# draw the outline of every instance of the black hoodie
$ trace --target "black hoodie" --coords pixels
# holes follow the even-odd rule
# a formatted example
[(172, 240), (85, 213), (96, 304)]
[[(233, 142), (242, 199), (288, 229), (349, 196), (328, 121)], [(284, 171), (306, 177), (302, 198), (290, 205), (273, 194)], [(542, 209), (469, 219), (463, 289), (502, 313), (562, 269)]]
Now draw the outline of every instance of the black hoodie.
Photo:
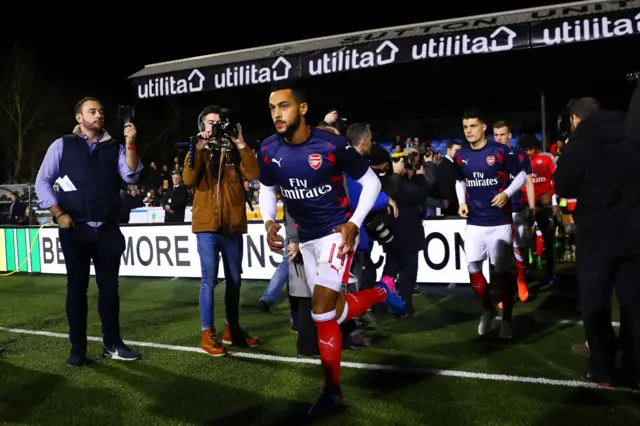
[(577, 227), (577, 243), (581, 249), (601, 258), (612, 259), (640, 255), (640, 85), (635, 92), (627, 115), (604, 110), (596, 111), (580, 122), (568, 143), (564, 148), (554, 176), (557, 195), (564, 198), (578, 198), (574, 215)]

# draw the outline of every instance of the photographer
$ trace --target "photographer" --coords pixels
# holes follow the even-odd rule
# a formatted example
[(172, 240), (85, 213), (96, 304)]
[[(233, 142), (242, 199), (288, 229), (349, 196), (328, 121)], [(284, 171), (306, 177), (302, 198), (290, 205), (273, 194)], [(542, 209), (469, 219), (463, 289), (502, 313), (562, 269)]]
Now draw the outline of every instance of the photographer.
[[(395, 153), (392, 158), (393, 175), (390, 180), (395, 184), (395, 191), (393, 195), (398, 205), (399, 215), (394, 224), (394, 230), (400, 249), (395, 259), (399, 276), (399, 292), (405, 304), (407, 314), (411, 316), (414, 312), (412, 301), (413, 291), (417, 283), (418, 259), (419, 252), (424, 249), (425, 235), (423, 220), (426, 210), (426, 203), (432, 187), (425, 175), (427, 171), (422, 163), (422, 159), (418, 150), (414, 148), (406, 148), (403, 153)], [(389, 257), (385, 266), (385, 275), (389, 271), (389, 275), (395, 276), (392, 272), (394, 259)]]
[(222, 343), (245, 347), (258, 346), (258, 338), (247, 335), (241, 328), (239, 322), (239, 305), (243, 248), (243, 234), (247, 233), (246, 200), (243, 179), (251, 181), (259, 177), (259, 167), (256, 158), (251, 149), (244, 141), (240, 124), (233, 129), (228, 119), (219, 106), (213, 105), (205, 108), (199, 116), (198, 123), (200, 132), (197, 137), (197, 143), (192, 146), (184, 161), (183, 180), (184, 184), (195, 189), (193, 204), (192, 229), (197, 238), (197, 248), (201, 263), (202, 275), (200, 294), (199, 298), (202, 330), (202, 349), (211, 356), (225, 356), (225, 348), (220, 342), (214, 326), (214, 289), (218, 276), (218, 265), (222, 256), (226, 284), (225, 295), (226, 324)]
[[(614, 382), (618, 347), (622, 350), (622, 361), (624, 384), (636, 387), (640, 385), (640, 289), (637, 276), (640, 265), (640, 191), (637, 184), (637, 168), (640, 163), (640, 85), (635, 91), (626, 117), (621, 113), (601, 110), (596, 100), (591, 98), (578, 99), (570, 108), (570, 116), (574, 131), (564, 148), (554, 176), (558, 196), (577, 199), (574, 216), (577, 229), (577, 273), (580, 290), (580, 306), (590, 353), (586, 378), (604, 386), (611, 386)], [(618, 341), (611, 323), (611, 300), (614, 287), (619, 304), (620, 314), (620, 335)]]

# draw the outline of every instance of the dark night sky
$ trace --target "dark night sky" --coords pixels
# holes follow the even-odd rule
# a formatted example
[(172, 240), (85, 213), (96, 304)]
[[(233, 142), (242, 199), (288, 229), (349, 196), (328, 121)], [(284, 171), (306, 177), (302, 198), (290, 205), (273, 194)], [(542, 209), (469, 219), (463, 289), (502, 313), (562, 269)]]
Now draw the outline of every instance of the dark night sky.
[[(146, 11), (143, 19), (123, 13), (111, 14), (106, 28), (79, 24), (76, 29), (71, 21), (55, 22), (56, 27), (69, 29), (63, 32), (41, 26), (47, 35), (20, 40), (24, 48), (36, 52), (40, 67), (55, 69), (68, 80), (75, 93), (107, 98), (108, 111), (115, 116), (115, 105), (133, 102), (137, 108), (137, 116), (167, 108), (167, 100), (134, 101), (133, 87), (127, 77), (151, 63), (355, 31), (563, 3), (558, 1), (517, 1), (455, 2), (441, 1), (420, 3), (419, 8), (428, 11), (418, 15), (416, 5), (401, 7), (398, 2), (376, 9), (371, 3), (360, 12), (348, 15), (332, 4), (328, 13), (321, 10), (327, 3), (305, 4), (314, 14), (293, 13), (293, 4), (274, 4), (262, 10), (250, 10), (261, 19), (250, 17), (246, 4), (238, 13), (220, 4), (209, 11), (205, 3), (199, 3), (197, 9), (178, 8), (170, 13), (158, 6)], [(550, 108), (556, 110), (571, 97), (590, 95), (602, 98), (605, 104), (615, 108), (624, 107), (629, 91), (623, 73), (639, 67), (638, 37), (626, 37), (621, 39), (586, 43), (571, 46), (447, 59), (379, 68), (361, 72), (356, 85), (350, 72), (309, 79), (312, 117), (319, 120), (329, 107), (341, 108), (350, 119), (381, 122), (383, 118), (457, 116), (466, 108), (479, 105), (499, 115), (504, 111), (529, 111), (531, 117), (538, 114), (540, 90), (544, 88), (548, 95)], [(266, 137), (272, 129), (266, 104), (269, 89), (266, 85), (237, 89), (229, 89), (175, 98), (174, 106), (193, 121), (202, 107), (213, 102), (232, 106), (245, 127), (254, 130), (251, 136)], [(15, 37), (0, 37), (0, 52), (11, 46)], [(388, 127), (377, 128), (388, 136), (396, 130)]]

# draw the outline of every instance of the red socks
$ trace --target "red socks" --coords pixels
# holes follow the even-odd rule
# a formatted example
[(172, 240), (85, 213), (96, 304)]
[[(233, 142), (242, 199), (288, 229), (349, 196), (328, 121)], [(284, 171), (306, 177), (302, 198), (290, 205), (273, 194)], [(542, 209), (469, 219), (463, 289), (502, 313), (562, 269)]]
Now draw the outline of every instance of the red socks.
[(519, 282), (525, 283), (526, 281), (526, 265), (522, 259), (520, 258), (519, 260), (516, 256), (516, 265), (518, 273), (518, 282), (521, 283)]
[(337, 312), (335, 310), (325, 314), (318, 314), (312, 313), (312, 317), (316, 324), (318, 335), (318, 344), (323, 372), (325, 377), (325, 388), (336, 389), (340, 387), (340, 366), (342, 350), (342, 333), (339, 325), (335, 317)]
[(470, 273), (470, 280), (474, 291), (477, 295), (483, 304), (484, 310), (490, 310), (495, 309), (491, 303), (490, 297), (487, 288), (487, 281), (482, 272), (476, 272), (474, 273)]
[(541, 231), (536, 231), (536, 257), (541, 258), (543, 254), (544, 248), (544, 239)]
[(386, 299), (386, 292), (383, 288), (376, 286), (377, 287), (346, 295), (345, 309), (339, 321), (339, 323), (352, 319), (360, 317), (375, 304), (384, 302)]

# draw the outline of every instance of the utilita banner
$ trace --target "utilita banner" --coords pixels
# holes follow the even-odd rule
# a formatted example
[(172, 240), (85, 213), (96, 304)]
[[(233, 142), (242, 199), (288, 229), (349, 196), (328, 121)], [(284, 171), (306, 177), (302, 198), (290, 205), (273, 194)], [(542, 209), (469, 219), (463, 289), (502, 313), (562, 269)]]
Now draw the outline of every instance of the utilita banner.
[[(461, 20), (444, 24), (428, 24), (403, 29), (374, 31), (364, 34), (316, 41), (304, 51), (295, 44), (274, 49), (261, 48), (231, 56), (238, 61), (219, 65), (210, 64), (229, 60), (224, 53), (208, 61), (204, 59), (185, 60), (184, 63), (193, 63), (194, 67), (185, 70), (173, 71), (175, 64), (157, 64), (132, 76), (138, 97), (143, 99), (276, 82), (294, 77), (311, 77), (411, 62), (560, 45), (638, 35), (640, 31), (640, 0), (583, 4), (578, 7), (550, 8), (544, 11), (526, 12), (511, 16)], [(266, 56), (252, 61), (242, 58)]]

